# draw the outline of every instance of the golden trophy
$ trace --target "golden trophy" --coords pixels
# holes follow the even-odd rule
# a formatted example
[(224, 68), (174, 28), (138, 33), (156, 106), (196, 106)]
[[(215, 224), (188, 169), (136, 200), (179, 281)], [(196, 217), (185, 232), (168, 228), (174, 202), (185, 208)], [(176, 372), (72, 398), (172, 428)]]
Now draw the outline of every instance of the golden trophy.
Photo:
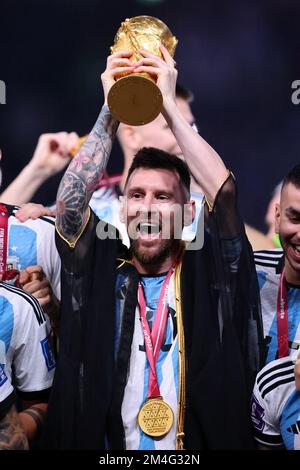
[[(137, 126), (147, 124), (156, 118), (161, 111), (163, 99), (154, 77), (146, 73), (130, 73), (130, 74), (117, 75), (115, 84), (111, 88), (108, 95), (108, 105), (113, 116), (117, 120), (124, 123)], [(121, 25), (115, 37), (114, 44), (111, 48), (111, 54), (121, 50), (128, 50), (132, 51), (131, 61), (136, 62), (142, 58), (139, 49), (144, 49), (160, 57), (162, 57), (159, 47), (162, 43), (173, 58), (178, 40), (172, 34), (168, 27), (159, 19), (149, 16), (137, 16), (126, 20)]]

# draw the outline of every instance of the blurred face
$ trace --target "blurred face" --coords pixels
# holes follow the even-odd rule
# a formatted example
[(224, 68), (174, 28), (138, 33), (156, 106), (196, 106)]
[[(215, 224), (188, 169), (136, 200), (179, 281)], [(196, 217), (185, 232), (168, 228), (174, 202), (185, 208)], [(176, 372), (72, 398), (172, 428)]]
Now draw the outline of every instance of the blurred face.
[[(136, 144), (137, 150), (142, 147), (155, 147), (178, 156), (181, 156), (182, 153), (173, 134), (161, 113), (155, 120), (148, 124), (143, 126), (138, 126), (134, 128), (135, 135), (138, 143)], [(188, 123), (191, 125), (195, 122), (195, 120), (188, 102), (181, 98), (177, 98), (176, 101), (178, 107), (181, 113)]]
[(126, 224), (133, 254), (142, 264), (147, 265), (156, 264), (163, 261), (175, 251), (179, 248), (181, 234), (183, 223), (183, 209), (185, 198), (178, 174), (172, 171), (165, 169), (150, 169), (138, 168), (132, 174), (128, 182), (126, 187), (122, 218)]
[(286, 261), (285, 265), (287, 278), (289, 282), (300, 282), (300, 189), (289, 183), (282, 189), (280, 205), (276, 205), (276, 233), (278, 233), (280, 237), (281, 243), (285, 253)]

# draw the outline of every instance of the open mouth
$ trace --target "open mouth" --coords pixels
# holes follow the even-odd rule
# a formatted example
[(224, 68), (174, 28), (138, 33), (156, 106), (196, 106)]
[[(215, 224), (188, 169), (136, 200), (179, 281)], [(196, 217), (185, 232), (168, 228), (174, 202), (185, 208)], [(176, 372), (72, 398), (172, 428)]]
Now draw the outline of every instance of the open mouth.
[(300, 257), (300, 245), (291, 244), (291, 246), (293, 249), (293, 250), (297, 257)]
[(286, 251), (290, 256), (292, 261), (293, 259), (298, 265), (300, 262), (300, 244), (296, 244), (289, 242), (286, 247)]
[(144, 236), (149, 237), (154, 236), (152, 237), (157, 237), (161, 231), (161, 228), (159, 224), (158, 223), (142, 222), (137, 226), (137, 230), (139, 234), (143, 237)]

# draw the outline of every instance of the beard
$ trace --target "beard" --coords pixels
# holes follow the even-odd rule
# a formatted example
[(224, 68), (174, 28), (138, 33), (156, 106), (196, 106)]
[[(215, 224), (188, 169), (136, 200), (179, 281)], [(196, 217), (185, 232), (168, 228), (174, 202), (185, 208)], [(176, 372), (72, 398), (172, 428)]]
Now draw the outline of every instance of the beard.
[(156, 249), (157, 250), (151, 251), (145, 247), (141, 246), (140, 242), (137, 238), (137, 240), (131, 240), (131, 252), (137, 259), (141, 264), (148, 266), (155, 265), (161, 263), (171, 255), (175, 255), (180, 248), (180, 240), (174, 239), (163, 239)]

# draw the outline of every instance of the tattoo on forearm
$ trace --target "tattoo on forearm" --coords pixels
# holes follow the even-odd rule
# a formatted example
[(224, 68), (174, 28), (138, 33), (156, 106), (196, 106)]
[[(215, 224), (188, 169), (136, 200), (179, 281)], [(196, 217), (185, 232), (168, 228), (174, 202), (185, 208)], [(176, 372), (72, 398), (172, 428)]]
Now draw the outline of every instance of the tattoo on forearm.
[(15, 406), (12, 406), (4, 418), (0, 422), (0, 450), (28, 450), (28, 442), (21, 424)]
[(77, 235), (85, 221), (84, 219), (89, 202), (93, 192), (97, 187), (100, 179), (106, 167), (111, 150), (113, 141), (118, 127), (118, 122), (112, 118), (107, 105), (103, 107), (94, 127), (89, 136), (82, 146), (77, 154), (71, 162), (59, 186), (57, 197), (57, 226), (61, 233), (71, 241)]

